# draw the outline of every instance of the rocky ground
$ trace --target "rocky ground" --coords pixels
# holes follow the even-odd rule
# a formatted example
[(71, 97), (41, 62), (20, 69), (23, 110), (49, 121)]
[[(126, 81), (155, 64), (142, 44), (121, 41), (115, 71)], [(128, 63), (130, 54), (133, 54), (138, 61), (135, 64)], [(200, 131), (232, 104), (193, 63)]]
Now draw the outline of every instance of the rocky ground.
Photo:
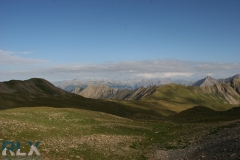
[(170, 150), (166, 151), (158, 150), (154, 153), (152, 154), (150, 159), (153, 160), (203, 160), (201, 159), (210, 160), (240, 160), (240, 121), (237, 121), (232, 124), (231, 128), (224, 128), (217, 131), (199, 139), (195, 141), (188, 147), (184, 149)]

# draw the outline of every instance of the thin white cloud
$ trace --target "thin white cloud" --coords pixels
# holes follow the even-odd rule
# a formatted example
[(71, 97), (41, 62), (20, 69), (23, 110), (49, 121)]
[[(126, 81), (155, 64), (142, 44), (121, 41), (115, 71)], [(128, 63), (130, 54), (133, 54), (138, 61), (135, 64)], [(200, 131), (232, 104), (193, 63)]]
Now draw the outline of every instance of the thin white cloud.
[(186, 61), (164, 59), (163, 60), (141, 61), (120, 62), (99, 64), (91, 65), (64, 65), (41, 68), (34, 70), (17, 70), (9, 72), (0, 72), (1, 75), (8, 79), (26, 79), (34, 77), (38, 77), (45, 78), (49, 80), (58, 80), (79, 78), (80, 79), (113, 79), (117, 80), (133, 78), (168, 78), (197, 79), (202, 78), (209, 75), (215, 78), (224, 78), (232, 76), (239, 73), (240, 63), (233, 64), (231, 63), (200, 62)]
[(4, 55), (17, 54), (29, 54), (34, 52), (16, 52), (5, 50), (1, 50), (0, 48), (0, 55)]
[(19, 65), (30, 65), (39, 64), (47, 62), (46, 60), (38, 59), (28, 58), (24, 58), (18, 55), (21, 54), (29, 54), (33, 52), (14, 52), (10, 51), (0, 50), (0, 65), (12, 65), (10, 66)]

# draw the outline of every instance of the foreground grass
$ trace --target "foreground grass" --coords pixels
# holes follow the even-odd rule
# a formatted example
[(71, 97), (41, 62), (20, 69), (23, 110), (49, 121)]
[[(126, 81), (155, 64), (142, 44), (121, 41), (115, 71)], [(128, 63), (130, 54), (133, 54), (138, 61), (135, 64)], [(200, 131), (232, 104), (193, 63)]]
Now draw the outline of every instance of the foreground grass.
[(95, 159), (101, 160), (102, 159), (116, 159), (127, 160), (132, 159), (141, 160), (148, 159), (153, 154), (155, 149), (161, 149), (166, 150), (180, 148), (184, 148), (190, 145), (192, 141), (200, 137), (213, 133), (220, 128), (223, 128), (225, 124), (221, 122), (217, 121), (206, 123), (179, 123), (178, 121), (162, 120), (134, 119), (128, 119), (100, 112), (90, 111), (78, 109), (66, 108), (36, 107), (29, 107), (27, 108), (19, 108), (0, 111), (0, 141), (6, 141), (21, 142), (21, 152), (29, 153), (28, 141), (40, 141), (39, 151), (40, 151), (42, 159), (84, 159), (88, 160)]

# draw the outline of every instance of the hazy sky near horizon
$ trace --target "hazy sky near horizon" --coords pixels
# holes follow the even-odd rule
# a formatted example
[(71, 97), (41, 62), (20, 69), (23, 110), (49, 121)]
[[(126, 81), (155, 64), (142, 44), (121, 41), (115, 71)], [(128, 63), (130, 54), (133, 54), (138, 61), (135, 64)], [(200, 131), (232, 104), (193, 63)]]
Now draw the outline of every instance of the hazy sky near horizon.
[(78, 78), (82, 79), (93, 78), (103, 79), (156, 78), (168, 77), (175, 78), (202, 78), (208, 75), (218, 78), (232, 76), (239, 73), (240, 65), (240, 0), (0, 0), (0, 81), (14, 79), (26, 79), (34, 77), (39, 77), (51, 80), (61, 80)]

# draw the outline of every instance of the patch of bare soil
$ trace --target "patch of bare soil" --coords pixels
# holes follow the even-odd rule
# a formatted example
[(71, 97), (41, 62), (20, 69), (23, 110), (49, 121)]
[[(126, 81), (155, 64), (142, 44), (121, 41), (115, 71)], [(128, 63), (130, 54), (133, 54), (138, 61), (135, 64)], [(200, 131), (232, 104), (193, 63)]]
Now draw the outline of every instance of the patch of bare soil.
[(235, 122), (233, 127), (229, 128), (225, 128), (221, 129), (220, 130), (207, 135), (195, 141), (188, 147), (184, 149), (168, 150), (169, 151), (159, 150), (156, 151), (151, 155), (149, 157), (150, 160), (205, 160), (240, 160), (240, 124), (239, 122)]

